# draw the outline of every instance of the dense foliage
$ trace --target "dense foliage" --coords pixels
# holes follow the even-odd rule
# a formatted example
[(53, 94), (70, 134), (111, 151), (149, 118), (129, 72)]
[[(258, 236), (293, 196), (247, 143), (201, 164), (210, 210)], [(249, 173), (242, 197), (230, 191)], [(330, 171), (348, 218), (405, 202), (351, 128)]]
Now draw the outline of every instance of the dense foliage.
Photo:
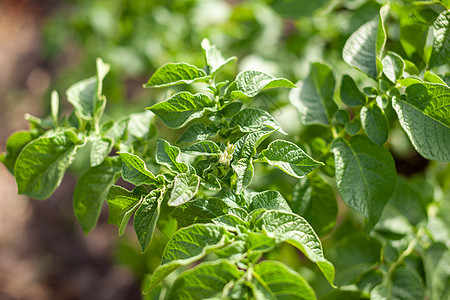
[[(51, 115), (46, 119), (29, 118), (31, 130), (16, 132), (7, 141), (7, 152), (0, 159), (16, 178), (19, 193), (38, 199), (46, 199), (53, 193), (77, 155), (88, 153), (90, 167), (78, 180), (73, 196), (75, 214), (86, 234), (95, 228), (104, 202), (108, 205), (110, 223), (116, 225), (122, 236), (131, 217), (142, 252), (151, 247), (154, 235), (169, 236), (163, 252), (161, 264), (145, 278), (142, 288), (147, 297), (174, 299), (344, 299), (424, 299), (445, 299), (449, 297), (450, 175), (450, 104), (449, 71), (450, 52), (448, 3), (436, 1), (420, 1), (407, 5), (383, 5), (376, 17), (361, 25), (347, 40), (342, 49), (342, 60), (362, 73), (351, 70), (337, 77), (335, 69), (325, 62), (312, 62), (309, 74), (298, 84), (260, 71), (244, 70), (231, 78), (229, 68), (238, 60), (234, 57), (226, 58), (206, 38), (201, 43), (205, 64), (203, 68), (184, 62), (168, 63), (157, 69), (143, 87), (150, 88), (169, 88), (164, 99), (141, 112), (110, 120), (103, 116), (107, 99), (103, 94), (103, 81), (111, 67), (98, 58), (96, 75), (72, 85), (65, 94), (75, 110), (67, 116), (60, 116), (58, 93), (51, 96)], [(398, 175), (393, 154), (400, 143), (399, 126), (403, 129), (415, 150), (429, 162), (426, 172), (410, 177)], [(303, 129), (297, 137), (286, 133), (283, 124), (289, 123), (285, 115), (276, 115), (274, 98), (289, 88), (289, 103), (298, 110)], [(176, 142), (164, 137), (160, 122), (179, 133)], [(319, 238), (333, 231), (325, 240), (325, 255)], [(340, 214), (337, 220), (340, 198), (345, 203)], [(116, 185), (121, 176), (123, 185)], [(355, 216), (349, 207), (363, 218)]]

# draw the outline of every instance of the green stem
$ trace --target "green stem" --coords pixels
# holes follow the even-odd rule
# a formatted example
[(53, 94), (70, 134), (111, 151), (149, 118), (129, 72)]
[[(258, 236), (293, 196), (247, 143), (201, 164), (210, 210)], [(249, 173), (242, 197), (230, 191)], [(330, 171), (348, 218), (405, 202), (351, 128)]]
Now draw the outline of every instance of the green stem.
[(396, 267), (402, 263), (407, 256), (408, 256), (414, 251), (415, 247), (419, 241), (420, 238), (424, 235), (425, 231), (421, 228), (418, 232), (414, 239), (408, 244), (407, 248), (403, 251), (399, 257), (389, 268), (386, 274), (387, 277), (390, 278), (392, 274)]

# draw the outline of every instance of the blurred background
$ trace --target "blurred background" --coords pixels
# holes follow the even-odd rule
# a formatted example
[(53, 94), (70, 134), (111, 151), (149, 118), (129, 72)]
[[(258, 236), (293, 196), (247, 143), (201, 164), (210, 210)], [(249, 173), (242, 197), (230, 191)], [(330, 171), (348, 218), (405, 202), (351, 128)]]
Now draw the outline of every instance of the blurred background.
[[(367, 80), (363, 75), (345, 65), (341, 58), (342, 47), (351, 33), (376, 15), (384, 1), (358, 0), (300, 0), (296, 1), (182, 0), (163, 1), (153, 0), (1, 0), (0, 5), (0, 152), (4, 152), (7, 138), (12, 132), (27, 128), (24, 113), (42, 117), (48, 115), (51, 90), (57, 90), (61, 96), (70, 85), (95, 73), (95, 58), (100, 57), (113, 68), (105, 80), (104, 92), (108, 99), (107, 115), (113, 117), (129, 112), (139, 112), (162, 98), (158, 92), (141, 88), (156, 68), (168, 62), (187, 62), (202, 67), (203, 63), (200, 41), (206, 36), (227, 56), (236, 55), (240, 60), (239, 69), (228, 68), (231, 74), (244, 69), (256, 69), (297, 81), (307, 77), (310, 63), (323, 60), (332, 66), (338, 79), (345, 71), (361, 82)], [(154, 265), (159, 263), (160, 253), (148, 251), (142, 256), (132, 229), (119, 239), (116, 228), (106, 224), (108, 211), (103, 211), (97, 228), (86, 237), (74, 218), (71, 200), (75, 181), (83, 168), (75, 165), (52, 197), (45, 201), (30, 200), (18, 194), (13, 176), (1, 164), (0, 172), (0, 299), (141, 299), (139, 288), (142, 277)], [(398, 170), (407, 175), (421, 170), (428, 164), (413, 151), (403, 131), (392, 134), (401, 142), (395, 150)], [(275, 101), (269, 103), (271, 110), (280, 110), (275, 115), (287, 132), (295, 136), (301, 128), (295, 109), (288, 104), (287, 91), (282, 91)], [(395, 31), (391, 35), (391, 49), (396, 50)], [(412, 55), (408, 58), (418, 65), (424, 64)], [(62, 106), (62, 111), (71, 109), (67, 103)], [(354, 224), (360, 224), (359, 218)]]

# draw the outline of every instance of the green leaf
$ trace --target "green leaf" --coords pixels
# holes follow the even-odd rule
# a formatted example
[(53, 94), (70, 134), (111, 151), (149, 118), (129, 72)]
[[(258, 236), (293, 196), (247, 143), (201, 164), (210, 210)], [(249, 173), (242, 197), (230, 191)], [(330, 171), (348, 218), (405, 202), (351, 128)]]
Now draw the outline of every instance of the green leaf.
[[(426, 202), (425, 204), (420, 193), (422, 191), (417, 189), (412, 182), (407, 181), (404, 177), (399, 177), (397, 181), (397, 185), (394, 193), (388, 203), (397, 209), (397, 213), (407, 218), (410, 223), (414, 225), (418, 224), (423, 220), (427, 219)], [(420, 188), (424, 190), (425, 186), (421, 184)]]
[(287, 18), (288, 19), (294, 19), (291, 21), (296, 21), (302, 17), (310, 17), (314, 15), (316, 11), (321, 9), (327, 2), (326, 0), (318, 0), (314, 1), (302, 0), (295, 1), (283, 0), (278, 1), (270, 2), (270, 6), (273, 10), (277, 12), (277, 14), (283, 17), (283, 19)]
[(106, 198), (108, 206), (109, 214), (108, 224), (113, 224), (117, 226), (119, 230), (119, 236), (123, 235), (125, 231), (127, 224), (129, 220), (140, 204), (142, 200), (148, 193), (147, 189), (142, 186), (135, 187), (131, 192), (119, 186), (115, 185), (110, 187)]
[(361, 122), (359, 118), (356, 117), (351, 120), (351, 121), (346, 123), (345, 125), (345, 129), (348, 134), (351, 135), (355, 135), (359, 133), (361, 129)]
[(343, 103), (349, 106), (354, 106), (352, 107), (365, 105), (367, 100), (365, 94), (361, 92), (352, 78), (353, 77), (347, 76), (349, 75), (344, 75), (342, 78), (341, 82), (340, 93), (340, 98)]
[(191, 143), (205, 140), (209, 137), (215, 136), (218, 133), (219, 129), (213, 124), (209, 125), (209, 126), (202, 123), (195, 123), (186, 129), (177, 141), (177, 143)]
[(231, 165), (233, 169), (237, 176), (236, 185), (236, 192), (239, 194), (250, 184), (253, 178), (254, 173), (253, 164), (253, 158), (256, 154), (256, 147), (268, 136), (274, 132), (272, 131), (255, 131), (245, 135), (236, 142), (234, 151), (232, 155), (233, 159)]
[(96, 225), (102, 209), (104, 201), (106, 200), (109, 188), (116, 182), (120, 175), (122, 164), (118, 156), (113, 157), (108, 157), (98, 166), (89, 168), (78, 180), (73, 195), (73, 205), (75, 215), (85, 233), (87, 233), (94, 229)]
[(111, 151), (113, 146), (113, 142), (111, 139), (104, 137), (95, 140), (92, 144), (92, 146), (90, 156), (90, 166), (93, 167), (100, 165), (109, 154)]
[(400, 42), (404, 50), (408, 57), (413, 57), (413, 55), (418, 55), (423, 57), (424, 47), (426, 43), (429, 27), (428, 21), (421, 17), (419, 11), (414, 9), (410, 9), (407, 7), (402, 7), (395, 12), (399, 15)]
[(225, 292), (226, 286), (242, 277), (245, 273), (243, 271), (238, 269), (235, 265), (226, 260), (217, 260), (219, 261), (203, 263), (190, 270), (183, 273), (176, 279), (171, 288), (168, 295), (168, 299), (223, 299), (221, 296)]
[(194, 199), (182, 205), (175, 208), (171, 214), (182, 226), (186, 226), (190, 225), (194, 223), (208, 223), (213, 219), (226, 213), (228, 208), (231, 207), (224, 200), (214, 197), (206, 199)]
[(247, 225), (245, 221), (241, 218), (234, 214), (230, 212), (227, 212), (229, 213), (217, 217), (212, 220), (213, 223), (222, 226), (228, 230), (228, 231), (237, 232), (237, 228), (240, 227), (247, 227)]
[(97, 93), (100, 98), (102, 91), (102, 84), (105, 77), (109, 72), (110, 70), (110, 66), (109, 64), (105, 64), (101, 58), (97, 58), (96, 61), (97, 75), (96, 73), (97, 83)]
[(220, 247), (224, 244), (226, 239), (231, 237), (231, 234), (221, 227), (213, 224), (195, 224), (188, 227), (183, 228), (177, 231), (169, 240), (164, 251), (162, 259), (162, 265), (170, 263), (188, 260), (192, 260), (192, 258), (196, 257), (200, 258), (209, 250)]
[(289, 99), (292, 105), (294, 105), (300, 113), (303, 124), (319, 124), (330, 125), (332, 118), (338, 107), (337, 106), (333, 99), (335, 86), (335, 79), (331, 69), (327, 65), (320, 63), (315, 63), (311, 65), (311, 70), (309, 75), (302, 83), (300, 87), (292, 90), (289, 95)]
[(338, 210), (335, 194), (333, 188), (316, 174), (312, 175), (312, 174), (302, 178), (294, 188), (292, 199), (292, 211), (300, 215), (308, 221), (315, 230), (318, 235), (322, 235), (332, 230), (336, 222)]
[(234, 100), (245, 96), (249, 97), (253, 97), (260, 93), (263, 90), (273, 88), (292, 88), (296, 87), (292, 82), (284, 78), (275, 78), (274, 76), (258, 71), (243, 71), (237, 75), (235, 81), (230, 84), (227, 89), (225, 93), (229, 100)]
[(181, 173), (176, 176), (174, 180), (173, 187), (168, 203), (169, 206), (179, 206), (184, 204), (193, 198), (197, 192), (200, 182), (200, 177), (194, 174), (190, 175), (191, 174)]
[(202, 185), (208, 189), (213, 191), (217, 191), (221, 190), (221, 183), (219, 179), (214, 175), (210, 173), (208, 173), (201, 183)]
[(334, 278), (334, 267), (329, 261), (324, 258), (321, 243), (313, 229), (303, 218), (295, 214), (281, 211), (272, 211), (264, 212), (254, 224), (270, 237), (274, 237), (280, 242), (286, 242), (291, 244), (300, 250), (307, 258), (316, 263), (330, 284), (333, 284)]
[(389, 6), (383, 6), (380, 10), (379, 16), (364, 24), (353, 33), (346, 42), (343, 49), (343, 58), (345, 62), (367, 74), (369, 77), (376, 78), (381, 71), (381, 58), (386, 42), (386, 34), (384, 26), (384, 22), (387, 16), (389, 10)]
[(148, 138), (152, 121), (154, 115), (152, 112), (148, 111), (142, 111), (144, 112), (130, 114), (127, 126), (128, 134), (133, 137), (139, 139), (144, 139)]
[(286, 134), (281, 128), (275, 119), (268, 113), (262, 110), (251, 108), (247, 108), (238, 112), (231, 120), (228, 127), (233, 128), (239, 125), (239, 129), (243, 132), (250, 132), (259, 131), (267, 127), (278, 131), (284, 134)]
[(444, 85), (428, 83), (418, 83), (410, 85), (406, 89), (406, 97), (396, 97), (392, 99), (392, 104), (398, 116), (401, 125), (406, 132), (414, 147), (422, 156), (431, 160), (450, 161), (450, 102), (449, 100), (450, 88)]
[(377, 300), (392, 299), (401, 300), (420, 299), (424, 299), (424, 292), (423, 283), (421, 278), (419, 274), (414, 270), (410, 268), (406, 267), (397, 267), (394, 271), (390, 280), (379, 285), (374, 288), (370, 293), (370, 299)]
[(207, 82), (211, 79), (206, 73), (206, 72), (192, 65), (185, 63), (168, 63), (156, 70), (149, 80), (144, 86), (145, 88), (154, 87), (165, 87), (184, 83), (188, 84), (196, 82)]
[(179, 161), (180, 150), (178, 147), (170, 145), (168, 142), (162, 139), (157, 139), (157, 146), (156, 159), (157, 163), (164, 165), (171, 171), (175, 173), (187, 173), (189, 169), (187, 164), (183, 163)]
[(74, 106), (76, 114), (81, 118), (89, 120), (93, 118), (96, 113), (97, 115), (99, 108), (103, 105), (99, 102), (103, 101), (101, 96), (102, 82), (104, 78), (109, 71), (109, 65), (105, 64), (99, 58), (97, 61), (97, 75), (81, 81), (72, 85), (66, 92), (67, 100)]
[(92, 77), (73, 84), (66, 92), (67, 100), (74, 106), (76, 114), (80, 117), (84, 119), (92, 119), (95, 111), (95, 104), (97, 100), (97, 77)]
[(182, 149), (183, 152), (188, 154), (195, 155), (202, 155), (211, 156), (220, 155), (222, 152), (220, 148), (215, 142), (207, 140), (204, 140)]
[(160, 190), (153, 190), (143, 199), (140, 205), (135, 214), (133, 223), (137, 238), (141, 246), (141, 251), (144, 252), (150, 243), (159, 217), (161, 203), (165, 194)]
[(32, 141), (41, 135), (35, 130), (31, 130), (29, 131), (18, 131), (12, 134), (8, 139), (6, 143), (6, 153), (4, 157), (4, 161), (2, 161), (11, 173), (14, 174), (14, 168), (17, 159), (19, 155), (25, 146)]
[(225, 104), (219, 111), (220, 115), (225, 118), (230, 118), (240, 111), (243, 105), (243, 102), (237, 101), (233, 102), (230, 102)]
[(232, 165), (233, 170), (236, 174), (237, 178), (236, 179), (236, 192), (237, 194), (241, 194), (250, 184), (253, 178), (254, 174), (254, 170), (252, 162), (254, 160), (251, 158), (242, 158), (238, 160)]
[(450, 253), (448, 247), (441, 243), (433, 243), (426, 251), (424, 258), (424, 262), (425, 270), (428, 295), (427, 299), (435, 300), (448, 299), (450, 296)]
[(130, 153), (124, 152), (118, 152), (123, 163), (123, 179), (137, 186), (144, 184), (151, 185), (156, 185), (158, 186), (164, 183), (164, 178), (159, 174), (156, 178), (152, 172), (148, 170), (146, 166), (144, 161), (138, 156)]
[(336, 175), (336, 180), (339, 193), (342, 199), (345, 203), (365, 217), (368, 221), (365, 228), (369, 233), (380, 217), (385, 205), (393, 193), (396, 185), (396, 173), (395, 164), (390, 152), (383, 147), (373, 143), (368, 138), (363, 135), (353, 136), (349, 141), (339, 138), (334, 140), (331, 147), (335, 157)]
[(279, 168), (289, 175), (300, 178), (311, 172), (316, 168), (324, 164), (316, 161), (309, 156), (298, 146), (290, 142), (283, 140), (275, 140), (268, 145), (268, 147), (259, 154), (258, 161), (263, 161)]
[(51, 94), (51, 114), (54, 126), (57, 127), (59, 126), (59, 117), (58, 119), (59, 113), (59, 96), (56, 90), (53, 90)]
[(419, 73), (419, 71), (415, 64), (408, 60), (404, 59), (405, 66), (404, 73), (405, 77), (410, 76), (417, 76)]
[(225, 245), (230, 235), (223, 227), (213, 224), (196, 224), (178, 230), (169, 240), (165, 248), (163, 255), (162, 264), (156, 269), (151, 278), (143, 289), (146, 293), (154, 288), (167, 276), (179, 267), (184, 265), (188, 265), (198, 260), (203, 257), (208, 253), (220, 248)]
[(245, 135), (238, 140), (235, 144), (235, 148), (232, 154), (233, 158), (233, 162), (237, 162), (239, 159), (246, 158), (250, 158), (256, 155), (256, 149), (262, 141), (275, 131), (271, 130), (269, 131), (265, 130), (260, 130), (262, 131), (251, 132)]
[(237, 62), (237, 57), (231, 57), (225, 60), (222, 55), (220, 51), (215, 46), (210, 44), (209, 40), (205, 38), (202, 41), (201, 45), (203, 49), (207, 67), (207, 71), (212, 77), (218, 72), (225, 66), (229, 64)]
[(254, 210), (262, 208), (262, 209), (273, 210), (280, 210), (284, 211), (291, 212), (291, 209), (289, 205), (282, 195), (278, 191), (272, 190), (269, 190), (257, 193), (252, 195), (250, 204), (249, 209), (250, 212)]
[(176, 129), (184, 126), (193, 119), (200, 118), (204, 113), (206, 109), (212, 109), (216, 104), (208, 95), (200, 93), (194, 94), (187, 92), (181, 92), (174, 95), (166, 101), (155, 104), (153, 106), (146, 108), (156, 114), (168, 127)]
[(389, 133), (389, 126), (387, 118), (383, 111), (374, 101), (365, 106), (361, 109), (360, 114), (362, 126), (370, 140), (374, 142), (379, 145), (383, 145), (387, 141)]
[(256, 288), (254, 292), (255, 299), (261, 300), (270, 299), (299, 299), (310, 300), (317, 299), (314, 291), (304, 278), (299, 274), (280, 262), (274, 261), (264, 261), (253, 266), (253, 283)]
[(397, 54), (393, 52), (388, 52), (386, 56), (382, 59), (383, 72), (389, 80), (395, 84), (397, 80), (402, 78), (405, 67), (405, 63), (401, 57)]
[(350, 121), (350, 116), (348, 111), (343, 109), (338, 109), (335, 114), (334, 116), (334, 120), (338, 123), (342, 125), (344, 125), (348, 122)]
[(450, 10), (446, 10), (441, 13), (437, 18), (433, 24), (434, 41), (432, 50), (429, 62), (429, 66), (432, 67), (448, 64), (450, 61)]
[(43, 137), (37, 139), (27, 144), (20, 153), (17, 159), (14, 170), (19, 194), (24, 194), (32, 198), (39, 199), (45, 199), (49, 197), (59, 185), (67, 168), (70, 166), (79, 148), (83, 146), (85, 141), (79, 139), (74, 131), (68, 129), (67, 131), (59, 132), (51, 136)]
[(423, 79), (424, 81), (432, 83), (436, 83), (445, 85), (449, 86), (444, 80), (437, 75), (433, 73), (432, 72), (427, 70), (424, 74)]
[(348, 230), (345, 236), (334, 243), (327, 251), (328, 258), (334, 263), (337, 275), (336, 278), (336, 285), (340, 286), (355, 283), (361, 275), (373, 266), (380, 262), (381, 244), (375, 239), (368, 239), (362, 232), (352, 233), (348, 234)]
[(276, 239), (269, 237), (265, 234), (250, 231), (245, 234), (247, 235), (245, 238), (246, 249), (251, 251), (254, 252), (266, 253), (271, 251), (276, 245)]

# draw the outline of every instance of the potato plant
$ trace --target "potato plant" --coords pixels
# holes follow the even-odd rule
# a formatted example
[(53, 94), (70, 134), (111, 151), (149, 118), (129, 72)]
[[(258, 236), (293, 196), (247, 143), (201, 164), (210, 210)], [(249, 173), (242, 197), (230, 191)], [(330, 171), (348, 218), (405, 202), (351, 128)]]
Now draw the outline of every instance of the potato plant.
[[(445, 299), (449, 297), (449, 219), (445, 212), (449, 209), (449, 166), (437, 163), (450, 161), (450, 99), (449, 76), (444, 74), (449, 68), (449, 11), (447, 6), (436, 2), (411, 11), (417, 17), (430, 18), (430, 8), (436, 16), (428, 24), (406, 16), (401, 21), (400, 33), (405, 53), (420, 53), (426, 63), (419, 66), (389, 48), (387, 22), (392, 12), (389, 5), (383, 6), (377, 17), (363, 25), (347, 39), (342, 52), (343, 61), (366, 75), (372, 84), (364, 87), (350, 75), (343, 74), (338, 84), (332, 67), (323, 62), (312, 63), (309, 75), (299, 84), (258, 71), (245, 70), (226, 81), (220, 71), (238, 60), (234, 57), (224, 58), (219, 50), (206, 39), (201, 44), (205, 60), (203, 68), (182, 62), (166, 64), (156, 70), (144, 87), (161, 89), (178, 86), (177, 92), (168, 91), (166, 98), (141, 112), (106, 121), (102, 117), (107, 102), (101, 85), (110, 67), (98, 58), (96, 75), (72, 85), (66, 92), (67, 99), (75, 108), (69, 116), (60, 116), (58, 94), (54, 92), (51, 98), (51, 116), (44, 119), (29, 117), (30, 130), (15, 132), (7, 141), (7, 151), (0, 159), (16, 178), (19, 193), (35, 199), (46, 199), (56, 190), (69, 166), (80, 151), (89, 151), (90, 167), (78, 180), (73, 197), (75, 215), (86, 234), (95, 228), (103, 205), (107, 203), (110, 223), (118, 227), (119, 235), (123, 235), (131, 218), (142, 252), (149, 247), (156, 229), (170, 236), (162, 255), (161, 265), (145, 278), (141, 289), (145, 295), (159, 299), (358, 299)], [(302, 145), (286, 133), (270, 112), (252, 106), (252, 99), (268, 89), (289, 88), (289, 101), (298, 111), (302, 122), (309, 131)], [(400, 124), (416, 151), (435, 165), (430, 174), (415, 182), (398, 175), (390, 147), (397, 142), (389, 135), (393, 119)], [(328, 233), (336, 226), (338, 208), (335, 187), (342, 202), (364, 218), (364, 237), (346, 233), (329, 252), (331, 259), (327, 259), (319, 237)], [(279, 250), (286, 245), (295, 249), (327, 283), (326, 289), (307, 280), (301, 271), (287, 265)], [(286, 188), (256, 190), (252, 184), (253, 179), (265, 177), (263, 165), (283, 171), (276, 176), (291, 176), (296, 182), (289, 195), (281, 194)], [(160, 135), (155, 120), (161, 120), (168, 128), (182, 131), (177, 141), (169, 141)], [(432, 33), (432, 46), (411, 40), (411, 23), (415, 29)], [(116, 184), (120, 177), (134, 187), (130, 190)]]

